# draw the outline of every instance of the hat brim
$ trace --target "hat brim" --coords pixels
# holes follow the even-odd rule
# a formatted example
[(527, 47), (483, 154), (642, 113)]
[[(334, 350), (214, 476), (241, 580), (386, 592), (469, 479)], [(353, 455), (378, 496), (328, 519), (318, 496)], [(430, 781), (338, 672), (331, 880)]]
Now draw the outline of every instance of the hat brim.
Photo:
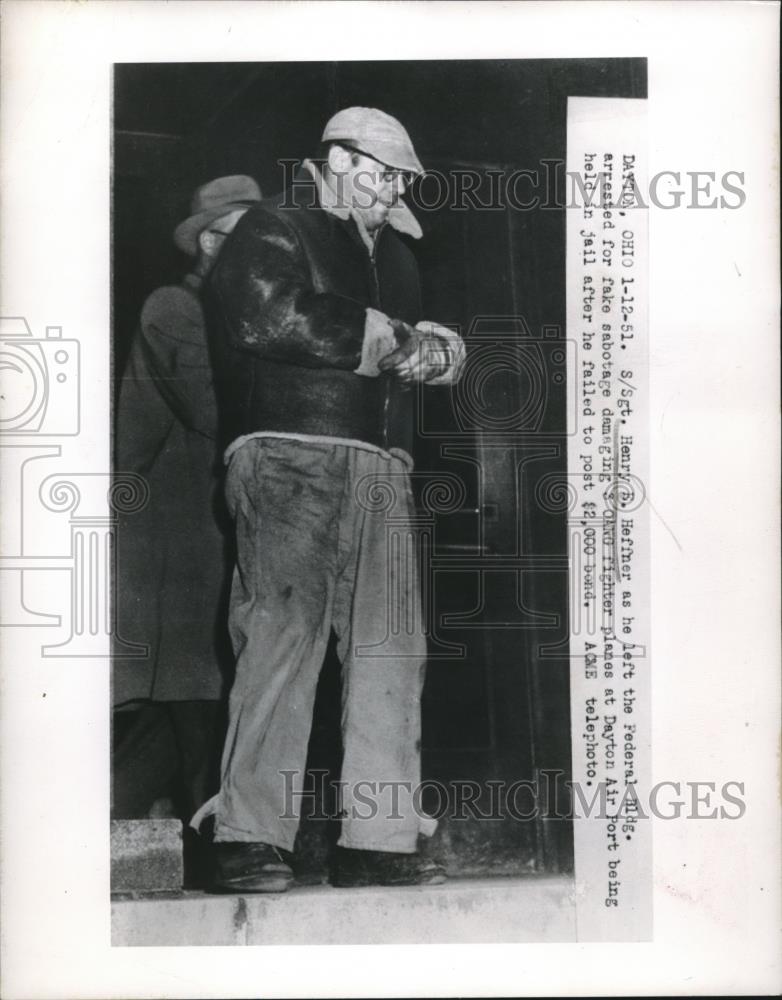
[(371, 158), (389, 168), (418, 176), (425, 174), (425, 169), (417, 157), (412, 158), (405, 154), (395, 154), (393, 150), (378, 147), (372, 148), (373, 144), (365, 142), (360, 144), (355, 140), (346, 138), (336, 139), (330, 138), (326, 141), (335, 143), (360, 154)]
[(258, 201), (237, 201), (224, 204), (198, 213), (181, 222), (174, 230), (173, 239), (175, 245), (182, 251), (191, 256), (196, 256), (198, 252), (198, 238), (200, 234), (210, 223), (235, 211), (252, 207)]

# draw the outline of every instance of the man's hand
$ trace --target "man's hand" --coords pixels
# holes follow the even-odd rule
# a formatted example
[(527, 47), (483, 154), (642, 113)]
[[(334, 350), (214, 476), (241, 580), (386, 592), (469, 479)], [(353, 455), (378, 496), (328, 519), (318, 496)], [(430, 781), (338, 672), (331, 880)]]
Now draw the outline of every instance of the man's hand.
[(449, 359), (448, 350), (441, 338), (421, 331), (400, 320), (390, 319), (391, 326), (399, 346), (380, 360), (377, 366), (380, 371), (394, 375), (401, 382), (406, 385), (425, 382), (442, 375), (447, 368)]

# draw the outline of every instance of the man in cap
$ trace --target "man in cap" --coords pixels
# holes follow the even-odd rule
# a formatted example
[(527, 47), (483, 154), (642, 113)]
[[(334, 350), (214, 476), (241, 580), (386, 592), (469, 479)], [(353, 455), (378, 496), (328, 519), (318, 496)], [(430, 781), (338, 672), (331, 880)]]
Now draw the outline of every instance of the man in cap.
[(189, 815), (210, 795), (209, 778), (218, 752), (218, 703), (224, 686), (222, 668), (230, 667), (230, 650), (221, 649), (218, 624), (226, 574), (225, 539), (215, 517), (217, 414), (200, 289), (228, 233), (251, 204), (260, 201), (260, 189), (249, 176), (220, 177), (198, 188), (193, 197), (191, 215), (176, 228), (173, 242), (192, 260), (192, 268), (179, 285), (158, 288), (147, 298), (118, 391), (115, 462), (118, 471), (144, 475), (150, 491), (146, 509), (123, 518), (118, 535), (118, 608), (121, 634), (149, 649), (146, 659), (115, 660), (112, 695), (115, 707), (137, 709), (128, 728), (118, 724), (119, 738), (113, 757), (113, 815), (118, 818), (142, 817), (158, 810), (170, 796), (177, 811)]
[(216, 386), (227, 447), (226, 497), (237, 528), (237, 558), (228, 619), (237, 660), (219, 792), (192, 822), (215, 813), (216, 887), (224, 891), (284, 891), (293, 875), (281, 852), (293, 850), (316, 686), (331, 628), (336, 633), (342, 668), (342, 827), (330, 872), (335, 886), (429, 884), (444, 881), (444, 869), (418, 852), (418, 835), (433, 832), (434, 822), (420, 811), (420, 700), (426, 653), (415, 559), (405, 559), (414, 510), (409, 477), (414, 383), (449, 384), (458, 377), (464, 347), (454, 332), (421, 320), (419, 279), (413, 253), (404, 238), (420, 238), (421, 227), (401, 198), (407, 182), (423, 170), (406, 129), (394, 118), (376, 109), (353, 107), (337, 113), (324, 129), (325, 164), (306, 161), (285, 197), (250, 209), (229, 239), (208, 284)]

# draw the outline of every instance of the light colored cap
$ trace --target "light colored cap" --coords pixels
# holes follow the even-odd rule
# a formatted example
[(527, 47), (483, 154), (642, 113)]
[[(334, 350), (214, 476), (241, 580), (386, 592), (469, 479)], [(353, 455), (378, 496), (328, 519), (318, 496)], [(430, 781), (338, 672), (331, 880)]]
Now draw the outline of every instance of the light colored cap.
[(261, 192), (259, 186), (251, 177), (244, 175), (233, 175), (215, 179), (199, 187), (193, 196), (191, 206), (191, 215), (176, 227), (173, 237), (175, 245), (184, 252), (195, 257), (198, 252), (198, 236), (213, 221), (241, 208), (246, 208), (261, 200)]
[(337, 112), (327, 123), (322, 136), (322, 142), (343, 142), (368, 155), (389, 167), (418, 174), (424, 173), (424, 169), (414, 150), (409, 134), (398, 120), (378, 109), (362, 107), (351, 107)]

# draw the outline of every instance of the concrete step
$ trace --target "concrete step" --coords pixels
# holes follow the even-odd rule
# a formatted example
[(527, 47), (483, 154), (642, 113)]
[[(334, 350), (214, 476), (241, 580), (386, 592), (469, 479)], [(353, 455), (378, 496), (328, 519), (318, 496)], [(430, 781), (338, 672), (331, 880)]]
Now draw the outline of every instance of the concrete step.
[(167, 892), (178, 892), (183, 888), (182, 823), (176, 819), (113, 820), (110, 825), (111, 863), (111, 893)]
[(568, 876), (529, 876), (513, 878), (449, 880), (445, 885), (432, 887), (337, 889), (327, 886), (298, 886), (283, 894), (227, 896), (185, 893), (177, 898), (124, 899), (112, 901), (112, 946), (170, 946), (294, 944), (574, 942), (576, 936), (573, 879)]

